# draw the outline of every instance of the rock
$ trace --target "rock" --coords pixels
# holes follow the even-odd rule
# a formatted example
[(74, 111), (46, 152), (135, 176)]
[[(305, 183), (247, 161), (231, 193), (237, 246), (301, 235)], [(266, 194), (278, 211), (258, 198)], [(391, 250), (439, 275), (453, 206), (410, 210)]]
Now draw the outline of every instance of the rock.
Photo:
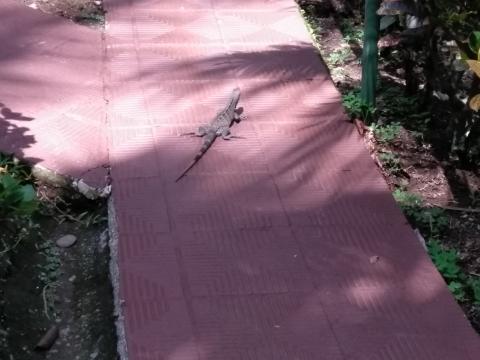
[(59, 329), (57, 325), (54, 325), (50, 327), (50, 328), (44, 335), (40, 340), (35, 347), (36, 350), (46, 350), (50, 349), (58, 337), (59, 335)]
[(65, 176), (59, 174), (53, 171), (37, 165), (32, 168), (32, 174), (35, 178), (55, 187), (68, 187), (71, 182), (69, 178)]
[(57, 247), (58, 246), (64, 248), (66, 248), (70, 247), (75, 243), (77, 239), (76, 236), (70, 234), (66, 234), (68, 235), (65, 235), (56, 240)]
[(73, 188), (80, 192), (82, 194), (88, 199), (93, 200), (99, 198), (105, 198), (109, 196), (111, 192), (111, 185), (108, 185), (102, 188), (99, 188), (93, 187), (85, 183), (86, 182), (82, 179), (78, 180), (76, 180), (72, 182), (72, 184)]

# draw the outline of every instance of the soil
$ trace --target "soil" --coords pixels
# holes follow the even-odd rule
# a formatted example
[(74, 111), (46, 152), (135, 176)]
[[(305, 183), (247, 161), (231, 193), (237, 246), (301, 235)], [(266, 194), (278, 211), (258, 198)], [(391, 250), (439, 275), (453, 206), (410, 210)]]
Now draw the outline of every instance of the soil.
[(95, 27), (103, 27), (105, 20), (105, 12), (103, 9), (103, 0), (16, 0), (30, 7), (42, 11), (46, 13), (58, 15), (69, 19), (77, 23)]
[[(379, 120), (384, 123), (400, 122), (403, 126), (399, 134), (393, 142), (386, 144), (377, 141), (371, 131), (367, 130), (365, 134), (365, 142), (372, 156), (380, 168), (392, 191), (397, 188), (419, 195), (427, 206), (435, 206), (456, 208), (456, 210), (444, 209), (449, 221), (448, 229), (439, 239), (444, 246), (456, 250), (459, 256), (462, 268), (465, 273), (474, 276), (480, 276), (480, 212), (460, 210), (480, 207), (480, 174), (478, 169), (464, 168), (457, 159), (440, 157), (438, 149), (445, 145), (440, 138), (428, 137), (427, 131), (404, 123), (403, 114), (399, 111), (382, 116)], [(321, 0), (298, 0), (311, 29), (314, 40), (325, 60), (333, 51), (343, 48), (346, 42), (341, 36), (341, 22), (346, 20), (353, 24), (362, 24), (362, 14), (353, 12), (347, 17), (343, 14), (337, 14), (333, 8), (328, 6), (329, 1)], [(352, 52), (357, 58), (335, 66), (329, 65), (332, 78), (340, 91), (345, 93), (359, 86), (361, 74), (361, 66), (358, 60), (360, 55), (356, 44), (349, 43), (352, 48)], [(406, 80), (398, 60), (398, 55), (389, 51), (381, 51), (379, 62), (380, 81), (382, 89), (393, 88), (405, 93)], [(480, 310), (478, 305), (466, 301), (459, 303), (475, 329), (480, 333)], [(399, 160), (399, 169), (393, 172), (383, 165), (379, 158), (379, 154), (391, 151)], [(388, 44), (392, 39), (381, 39), (380, 43)]]
[[(6, 278), (2, 279), (2, 292), (3, 298), (0, 304), (0, 358), (11, 360), (33, 360), (37, 359), (78, 360), (88, 359), (107, 360), (116, 359), (116, 340), (112, 294), (112, 289), (109, 277), (109, 254), (105, 204), (82, 201), (81, 206), (71, 203), (62, 205), (61, 211), (45, 208), (34, 221), (36, 225), (28, 238), (18, 245), (10, 257), (10, 267)], [(37, 344), (49, 328), (55, 325), (59, 328), (59, 335), (49, 351), (34, 350)], [(76, 243), (68, 248), (59, 248), (54, 241), (66, 234), (71, 234), (77, 237)], [(39, 188), (45, 195), (45, 185)]]

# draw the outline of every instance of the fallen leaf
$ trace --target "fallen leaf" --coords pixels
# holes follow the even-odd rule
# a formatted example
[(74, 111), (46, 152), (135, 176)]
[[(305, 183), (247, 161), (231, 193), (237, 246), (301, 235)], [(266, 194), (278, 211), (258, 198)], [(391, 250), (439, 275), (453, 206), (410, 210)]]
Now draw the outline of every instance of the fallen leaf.
[(466, 61), (471, 69), (473, 71), (474, 71), (476, 75), (480, 77), (480, 61), (476, 60), (466, 60)]
[(478, 94), (471, 98), (470, 102), (469, 100), (469, 105), (471, 109), (477, 112), (480, 110), (480, 94)]

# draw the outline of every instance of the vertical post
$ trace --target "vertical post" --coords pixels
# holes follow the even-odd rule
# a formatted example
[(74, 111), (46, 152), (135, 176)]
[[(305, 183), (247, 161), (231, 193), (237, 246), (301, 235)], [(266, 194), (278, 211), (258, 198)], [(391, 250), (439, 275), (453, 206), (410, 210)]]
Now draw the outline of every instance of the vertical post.
[(364, 40), (362, 58), (362, 72), (361, 97), (364, 103), (368, 105), (375, 106), (376, 101), (375, 97), (377, 77), (377, 57), (378, 47), (377, 45), (379, 33), (379, 18), (376, 12), (378, 9), (378, 0), (365, 0), (365, 15), (364, 36)]

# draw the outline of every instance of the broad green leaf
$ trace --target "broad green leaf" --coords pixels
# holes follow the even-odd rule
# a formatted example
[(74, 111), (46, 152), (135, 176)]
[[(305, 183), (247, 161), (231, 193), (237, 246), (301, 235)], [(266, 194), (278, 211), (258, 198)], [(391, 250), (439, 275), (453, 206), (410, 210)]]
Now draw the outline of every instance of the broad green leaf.
[(473, 110), (477, 112), (480, 110), (480, 94), (476, 94), (478, 95), (473, 96), (469, 102), (469, 107)]
[(36, 194), (34, 188), (30, 185), (25, 185), (21, 187), (20, 190), (22, 193), (23, 197), (23, 201), (28, 202), (36, 199)]
[(18, 186), (18, 181), (14, 179), (14, 178), (7, 174), (6, 175), (2, 175), (0, 178), (0, 181), (4, 188), (7, 189), (14, 188), (12, 187)]
[(480, 31), (475, 31), (471, 33), (469, 37), (469, 46), (471, 50), (475, 53), (479, 52), (480, 48)]
[(466, 60), (466, 61), (471, 69), (475, 72), (476, 75), (480, 77), (480, 61), (476, 60)]

